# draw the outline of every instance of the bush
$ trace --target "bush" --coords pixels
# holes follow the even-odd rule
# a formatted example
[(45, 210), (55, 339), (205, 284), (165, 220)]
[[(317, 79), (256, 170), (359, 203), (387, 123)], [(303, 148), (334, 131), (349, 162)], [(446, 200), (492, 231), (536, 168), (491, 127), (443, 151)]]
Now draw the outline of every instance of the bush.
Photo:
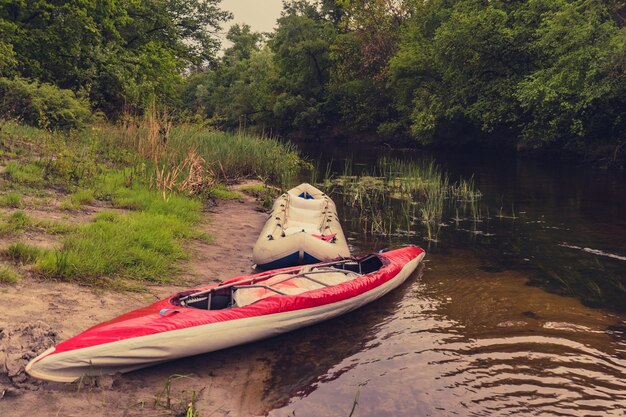
[(91, 114), (87, 101), (80, 99), (70, 90), (59, 88), (53, 84), (34, 82), (21, 78), (12, 79), (0, 77), (0, 114), (10, 117), (17, 118), (30, 125), (43, 128), (67, 130), (79, 128), (83, 126)]

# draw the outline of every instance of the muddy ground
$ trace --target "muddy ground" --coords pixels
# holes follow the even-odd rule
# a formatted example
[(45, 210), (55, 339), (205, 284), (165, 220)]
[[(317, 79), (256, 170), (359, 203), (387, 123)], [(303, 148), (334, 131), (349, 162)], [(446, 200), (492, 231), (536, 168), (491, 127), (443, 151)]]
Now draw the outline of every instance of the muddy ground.
[[(193, 399), (200, 416), (247, 416), (263, 414), (264, 385), (271, 362), (266, 350), (259, 351), (250, 345), (176, 361), (127, 374), (91, 381), (69, 384), (38, 381), (23, 373), (26, 363), (47, 348), (96, 324), (164, 297), (185, 287), (153, 286), (143, 293), (126, 293), (96, 290), (68, 283), (45, 282), (33, 277), (27, 277), (15, 285), (0, 286), (0, 416), (24, 417), (49, 416), (145, 416), (184, 415), (187, 406)], [(223, 201), (205, 213), (205, 219), (199, 227), (215, 238), (211, 244), (194, 241), (188, 245), (190, 258), (182, 263), (182, 276), (190, 285), (208, 282), (252, 272), (252, 247), (267, 216), (258, 210), (252, 198), (246, 197), (244, 201), (233, 200)], [(37, 235), (20, 236), (20, 241), (51, 248), (60, 242)], [(70, 215), (70, 222), (88, 221), (99, 211), (98, 207), (87, 207)], [(53, 206), (38, 213), (25, 212), (33, 217), (53, 219), (60, 216), (67, 220), (68, 214)], [(10, 241), (1, 241), (0, 246), (7, 246)]]

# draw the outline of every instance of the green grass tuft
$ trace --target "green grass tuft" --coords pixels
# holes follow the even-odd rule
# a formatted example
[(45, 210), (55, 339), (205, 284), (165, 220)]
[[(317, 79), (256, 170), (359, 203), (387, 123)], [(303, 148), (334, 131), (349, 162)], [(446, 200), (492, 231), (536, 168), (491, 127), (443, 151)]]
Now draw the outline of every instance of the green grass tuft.
[(81, 189), (70, 196), (70, 200), (73, 205), (77, 207), (86, 204), (93, 204), (95, 200), (94, 193), (93, 189)]
[(93, 279), (102, 276), (156, 282), (171, 282), (172, 265), (174, 261), (185, 256), (178, 240), (191, 235), (189, 224), (177, 217), (146, 212), (123, 214), (106, 212), (99, 215), (94, 223), (85, 226), (67, 237), (62, 249), (44, 254), (37, 262), (37, 268), (45, 275), (57, 278), (75, 280)]
[(25, 228), (30, 225), (31, 221), (30, 217), (25, 214), (23, 210), (18, 210), (9, 215), (8, 219), (8, 223), (16, 230), (21, 230)]
[(6, 166), (6, 173), (9, 179), (17, 183), (35, 186), (41, 186), (44, 182), (44, 169), (40, 164), (34, 163), (23, 164), (15, 161), (10, 161)]
[(54, 235), (65, 235), (77, 230), (78, 226), (71, 224), (57, 221), (49, 220), (37, 220), (32, 222), (33, 226), (43, 229), (46, 233)]
[(257, 202), (261, 208), (267, 210), (271, 208), (276, 197), (280, 194), (280, 190), (278, 188), (261, 184), (252, 184), (250, 185), (244, 186), (239, 189), (242, 193), (249, 195), (256, 198)]
[(187, 197), (176, 194), (169, 194), (166, 199), (161, 192), (156, 190), (151, 190), (142, 185), (136, 180), (131, 181), (124, 171), (112, 171), (103, 176), (96, 186), (94, 195), (99, 199), (111, 201), (114, 207), (119, 208), (137, 211), (143, 211), (155, 214), (161, 214), (170, 216), (174, 216), (188, 223), (194, 223), (199, 220), (202, 203), (199, 199), (195, 198)]
[(0, 200), (0, 206), (4, 207), (17, 208), (21, 208), (22, 206), (21, 195), (16, 192), (11, 192), (1, 197)]
[(208, 190), (208, 195), (216, 199), (229, 200), (243, 200), (243, 195), (238, 191), (230, 190), (221, 184), (217, 184), (213, 186)]
[(0, 283), (12, 284), (18, 282), (21, 278), (20, 274), (16, 270), (11, 267), (7, 265), (0, 265)]
[(12, 260), (18, 262), (25, 264), (29, 264), (35, 262), (42, 252), (41, 249), (37, 248), (37, 247), (20, 242), (9, 245), (5, 252), (7, 257)]

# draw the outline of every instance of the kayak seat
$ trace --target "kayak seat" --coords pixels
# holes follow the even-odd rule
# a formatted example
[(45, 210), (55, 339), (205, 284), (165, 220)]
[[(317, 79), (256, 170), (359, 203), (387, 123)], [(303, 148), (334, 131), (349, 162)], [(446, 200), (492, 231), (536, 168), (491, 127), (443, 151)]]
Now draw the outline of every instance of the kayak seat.
[(360, 276), (360, 274), (350, 271), (339, 270), (335, 268), (303, 268), (297, 275), (291, 274), (280, 274), (266, 280), (257, 283), (257, 285), (249, 285), (237, 287), (234, 292), (233, 299), (236, 307), (243, 307), (254, 303), (268, 297), (276, 295), (296, 295), (330, 286), (338, 285)]

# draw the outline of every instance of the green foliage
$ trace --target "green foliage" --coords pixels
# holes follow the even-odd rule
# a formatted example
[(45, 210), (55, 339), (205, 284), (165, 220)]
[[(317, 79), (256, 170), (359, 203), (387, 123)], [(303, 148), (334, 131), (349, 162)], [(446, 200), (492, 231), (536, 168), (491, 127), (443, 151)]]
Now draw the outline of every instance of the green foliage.
[(504, 129), (521, 132), (523, 143), (536, 147), (551, 143), (580, 152), (579, 138), (619, 140), (624, 128), (626, 75), (619, 66), (626, 50), (626, 30), (617, 25), (603, 2), (567, 0), (554, 1), (538, 0), (523, 3), (495, 2), (486, 3), (467, 0), (455, 2), (437, 1), (417, 6), (414, 18), (407, 23), (399, 51), (390, 61), (391, 81), (398, 108), (410, 122), (411, 132), (419, 141), (426, 142), (440, 138), (445, 127), (470, 125), (486, 133)]
[(4, 74), (10, 73), (12, 69), (17, 63), (17, 61), (15, 57), (15, 53), (11, 44), (6, 43), (0, 38), (0, 76)]
[(330, 57), (330, 47), (336, 35), (336, 30), (332, 24), (307, 8), (304, 12), (294, 11), (283, 15), (278, 21), (278, 28), (270, 43), (271, 50), (274, 54), (273, 59), (278, 75), (276, 100), (273, 109), (273, 113), (279, 128), (303, 131), (320, 128), (327, 122), (326, 115), (330, 114), (333, 103), (329, 101), (326, 91), (330, 75), (331, 62)]
[(68, 130), (82, 127), (90, 115), (89, 105), (84, 99), (80, 99), (70, 90), (59, 88), (53, 84), (36, 82), (31, 82), (22, 78), (0, 78), (0, 113), (10, 117), (16, 118), (27, 124), (40, 128), (61, 129)]
[(541, 148), (546, 146), (583, 155), (597, 149), (615, 158), (626, 142), (626, 46), (625, 9), (619, 1), (581, 0), (534, 0), (523, 2), (468, 0), (436, 0), (424, 2), (381, 0), (323, 1), (288, 0), (275, 32), (270, 35), (266, 46), (245, 26), (236, 28), (231, 35), (234, 45), (215, 68), (193, 76), (183, 97), (189, 109), (226, 128), (248, 127), (307, 137), (375, 132), (384, 137), (413, 137), (422, 144), (456, 144), (477, 141), (489, 145)]
[(536, 36), (530, 46), (540, 52), (539, 65), (519, 83), (516, 96), (522, 107), (529, 115), (530, 120), (523, 128), (523, 138), (532, 145), (537, 146), (545, 142), (553, 142), (569, 135), (569, 144), (576, 147), (575, 138), (615, 137), (623, 134), (626, 124), (626, 74), (619, 60), (626, 56), (626, 29), (616, 25), (604, 3), (599, 1), (573, 2), (559, 1), (559, 8), (555, 7), (542, 15), (542, 20), (535, 32)]
[(186, 106), (194, 111), (211, 117), (216, 122), (230, 128), (236, 128), (240, 123), (260, 125), (272, 123), (271, 117), (274, 98), (275, 69), (273, 64), (271, 51), (267, 48), (258, 47), (263, 37), (259, 34), (251, 32), (248, 25), (234, 25), (229, 31), (227, 37), (233, 44), (230, 48), (226, 49), (220, 65), (213, 70), (190, 77), (183, 98)]
[(328, 116), (334, 112), (333, 101), (327, 91), (331, 65), (329, 49), (337, 30), (313, 7), (304, 2), (287, 9), (279, 21), (279, 27), (266, 46), (260, 47), (262, 36), (251, 32), (248, 26), (233, 26), (228, 36), (233, 43), (232, 47), (226, 50), (223, 58), (217, 67), (203, 74), (193, 76), (183, 96), (189, 108), (205, 114), (228, 128), (250, 125), (282, 133), (294, 131), (310, 133), (321, 128), (329, 122)]

